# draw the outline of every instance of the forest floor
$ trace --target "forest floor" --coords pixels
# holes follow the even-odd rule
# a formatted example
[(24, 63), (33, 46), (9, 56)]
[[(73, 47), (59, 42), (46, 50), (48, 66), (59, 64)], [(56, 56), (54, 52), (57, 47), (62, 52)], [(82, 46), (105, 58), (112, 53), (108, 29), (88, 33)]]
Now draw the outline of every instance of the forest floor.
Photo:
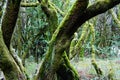
[(79, 79), (82, 80), (111, 80), (109, 79), (108, 79), (108, 75), (111, 71), (112, 72), (113, 80), (120, 80), (120, 58), (116, 58), (106, 59), (96, 59), (96, 62), (99, 68), (103, 71), (103, 75), (101, 76), (99, 77), (101, 78), (97, 77), (97, 76), (96, 72), (94, 68), (91, 63), (91, 58), (85, 58), (83, 59), (78, 61), (76, 60), (71, 61), (72, 65), (74, 65), (74, 67), (78, 72), (81, 78)]
[[(97, 76), (96, 72), (94, 68), (91, 64), (91, 58), (83, 58), (85, 59), (77, 60), (72, 60), (71, 62), (73, 66), (74, 64), (74, 67), (78, 72), (80, 76), (80, 80), (111, 80), (109, 79), (108, 79), (108, 75), (111, 69), (112, 71), (113, 80), (120, 80), (120, 58), (103, 59), (96, 59), (97, 64), (99, 68), (103, 71), (103, 75), (101, 76), (99, 77), (101, 78), (97, 77)], [(28, 59), (26, 62), (26, 70), (28, 75), (30, 75), (30, 79), (32, 77), (35, 72), (35, 69), (36, 71), (38, 65), (33, 61), (35, 60)]]

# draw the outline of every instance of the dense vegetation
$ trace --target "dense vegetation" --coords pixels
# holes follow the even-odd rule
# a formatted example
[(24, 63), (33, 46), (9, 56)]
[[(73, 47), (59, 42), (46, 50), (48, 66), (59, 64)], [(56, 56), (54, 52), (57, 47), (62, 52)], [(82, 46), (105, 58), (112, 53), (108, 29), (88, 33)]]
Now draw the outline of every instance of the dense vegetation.
[(0, 21), (1, 19), (0, 26), (0, 66), (0, 80), (82, 80), (80, 79), (87, 80), (102, 80), (100, 79), (107, 80), (120, 80), (120, 58), (120, 9), (119, 0), (61, 0), (5, 0), (0, 0)]

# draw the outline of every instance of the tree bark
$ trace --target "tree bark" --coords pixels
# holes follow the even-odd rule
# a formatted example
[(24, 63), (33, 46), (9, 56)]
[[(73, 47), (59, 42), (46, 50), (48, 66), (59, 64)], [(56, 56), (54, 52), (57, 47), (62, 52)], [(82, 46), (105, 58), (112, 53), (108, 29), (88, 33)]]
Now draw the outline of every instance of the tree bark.
[(50, 60), (49, 55), (53, 53), (49, 53), (49, 49), (48, 48), (47, 56), (45, 58), (44, 62), (43, 62), (41, 67), (38, 72), (37, 75), (40, 75), (34, 80), (54, 80), (54, 75), (59, 68), (60, 66), (63, 53), (67, 48), (69, 48), (70, 43), (71, 39), (71, 37), (74, 33), (79, 27), (80, 26), (86, 21), (91, 18), (97, 15), (106, 11), (116, 5), (120, 3), (120, 1), (116, 0), (112, 0), (102, 1), (98, 2), (87, 8), (88, 2), (88, 0), (77, 0), (70, 11), (65, 17), (54, 33), (50, 42), (50, 45), (54, 45), (54, 53), (55, 53), (53, 58), (54, 59)]
[(3, 38), (5, 43), (8, 48), (9, 50), (10, 48), (10, 43), (12, 35), (16, 22), (18, 15), (20, 4), (21, 0), (17, 0), (14, 2), (11, 0), (7, 0), (4, 14), (2, 20), (2, 24), (1, 28), (2, 26)]
[(15, 61), (11, 55), (10, 54), (10, 53), (3, 40), (2, 33), (1, 29), (0, 32), (0, 67), (3, 72), (4, 72), (6, 79), (7, 80), (25, 80), (25, 76), (24, 73), (22, 73), (20, 69), (17, 65)]
[(2, 23), (0, 31), (0, 67), (1, 69), (4, 73), (7, 80), (25, 80), (25, 76), (23, 71), (22, 73), (22, 71), (17, 64), (14, 59), (12, 54), (10, 54), (10, 42), (12, 35), (16, 22), (17, 18), (20, 5), (20, 1), (22, 0), (17, 0), (15, 1), (11, 0), (7, 0), (6, 3), (5, 11), (2, 17)]

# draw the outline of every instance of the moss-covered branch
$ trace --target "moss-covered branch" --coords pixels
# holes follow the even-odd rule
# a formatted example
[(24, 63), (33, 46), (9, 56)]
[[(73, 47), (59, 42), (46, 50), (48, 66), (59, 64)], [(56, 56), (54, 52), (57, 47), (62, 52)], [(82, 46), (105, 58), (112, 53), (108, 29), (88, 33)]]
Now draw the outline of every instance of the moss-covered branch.
[[(73, 46), (70, 46), (70, 54), (73, 55), (69, 58), (71, 59), (77, 54), (81, 52), (82, 48), (81, 50), (83, 44), (84, 44), (87, 37), (86, 38), (87, 34), (86, 36), (87, 32), (89, 26), (88, 25), (84, 25), (82, 31), (80, 38), (79, 37), (78, 42), (75, 46), (74, 45), (72, 50), (71, 47)], [(72, 45), (72, 40), (71, 43)], [(86, 22), (86, 24), (87, 24), (87, 23)]]
[(88, 7), (81, 16), (81, 18), (78, 22), (79, 24), (77, 25), (81, 25), (80, 22), (84, 23), (85, 21), (99, 14), (103, 13), (108, 10), (115, 6), (116, 5), (120, 3), (120, 0), (105, 0), (103, 1), (99, 1)]
[[(39, 2), (35, 2), (27, 3), (21, 2), (21, 7), (36, 7), (41, 4), (42, 0), (39, 4)], [(51, 5), (54, 6), (54, 7), (58, 13), (62, 16), (66, 15), (65, 14), (64, 12), (57, 7), (54, 3), (50, 2)]]
[(95, 30), (93, 24), (90, 23), (90, 32), (92, 36), (91, 43), (90, 41), (91, 48), (92, 54), (91, 52), (92, 56), (92, 61), (91, 62), (93, 66), (94, 67), (96, 72), (99, 77), (104, 74), (103, 73), (102, 71), (98, 66), (96, 62), (95, 55), (95, 50), (94, 46), (95, 38)]
[(60, 15), (64, 17), (65, 15), (65, 13), (61, 10), (53, 3), (51, 1), (51, 3), (55, 8)]
[(120, 30), (120, 21), (117, 17), (117, 16), (111, 8), (110, 12), (112, 16), (114, 21), (115, 21), (115, 24), (116, 22)]
[[(54, 3), (52, 3), (48, 0), (47, 1), (47, 2), (43, 0), (41, 2), (41, 7), (44, 13), (46, 14), (48, 22), (49, 25), (48, 30), (50, 33), (51, 34), (53, 34), (56, 29), (58, 25), (58, 20), (57, 11), (53, 4)], [(50, 34), (49, 39), (51, 39), (52, 35), (51, 36)], [(46, 3), (45, 4), (45, 2), (46, 2)]]
[(16, 63), (13, 58), (10, 54), (10, 53), (3, 40), (1, 28), (0, 31), (0, 67), (3, 72), (4, 72), (6, 79), (7, 80), (20, 80), (18, 79), (23, 80), (25, 80), (25, 76), (23, 72), (22, 74), (22, 72)]
[[(73, 76), (74, 80), (79, 80), (79, 74), (78, 73), (70, 63), (69, 58), (67, 56), (66, 52), (64, 52), (63, 57), (64, 63), (65, 61), (66, 67), (67, 65), (69, 69), (70, 68), (71, 71), (72, 69), (74, 76), (74, 78)], [(73, 79), (72, 78), (72, 80), (73, 80)]]
[(23, 7), (37, 7), (37, 6), (41, 4), (39, 2), (35, 2), (31, 3), (33, 2), (29, 3), (25, 3), (21, 2), (20, 6)]
[[(105, 1), (100, 1), (90, 6), (86, 9), (84, 11), (80, 11), (80, 10), (77, 11), (76, 9), (76, 12), (77, 16), (75, 17), (74, 15), (76, 14), (72, 15), (73, 14), (69, 15), (74, 17), (73, 18), (71, 17), (69, 21), (68, 19), (68, 23), (66, 22), (68, 25), (70, 22), (71, 26), (69, 26), (69, 29), (65, 29), (65, 26), (63, 29), (64, 31), (61, 30), (60, 33), (67, 34), (69, 34), (69, 36), (73, 35), (74, 33), (78, 28), (80, 26), (86, 21), (95, 16), (99, 14), (103, 13), (109, 9), (120, 3), (120, 0), (109, 0)], [(80, 12), (82, 13), (77, 14), (77, 13), (78, 11)], [(76, 21), (71, 21), (74, 20)], [(79, 9), (81, 9), (80, 7)]]

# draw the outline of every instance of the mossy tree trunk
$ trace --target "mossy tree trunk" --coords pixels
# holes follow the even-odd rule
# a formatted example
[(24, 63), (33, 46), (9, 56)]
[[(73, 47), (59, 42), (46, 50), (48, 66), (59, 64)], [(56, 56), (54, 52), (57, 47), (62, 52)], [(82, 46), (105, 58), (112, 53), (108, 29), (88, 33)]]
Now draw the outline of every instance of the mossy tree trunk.
[(17, 80), (22, 79), (20, 80), (25, 80), (25, 75), (24, 77), (23, 71), (22, 73), (20, 69), (13, 58), (10, 53), (3, 40), (2, 33), (1, 29), (0, 31), (0, 67), (1, 69), (4, 73), (7, 80)]
[(62, 64), (60, 64), (60, 66), (58, 70), (56, 71), (58, 78), (58, 80), (79, 80), (79, 75), (75, 69), (73, 69), (75, 68), (71, 66), (73, 65), (71, 65), (68, 57), (65, 51), (64, 54), (62, 56)]
[[(37, 73), (37, 77), (35, 77), (35, 80), (53, 80), (55, 79), (55, 75), (58, 70), (59, 69), (63, 59), (65, 63), (66, 65), (69, 66), (69, 61), (65, 56), (65, 55), (64, 51), (69, 48), (71, 40), (71, 37), (78, 28), (80, 26), (86, 21), (91, 18), (99, 14), (104, 12), (110, 8), (111, 8), (119, 3), (120, 3), (120, 0), (113, 0), (101, 1), (92, 5), (87, 8), (88, 2), (90, 0), (76, 0), (75, 4), (73, 6), (70, 11), (65, 17), (54, 33), (50, 42), (48, 51), (47, 52), (46, 56), (42, 64), (40, 69), (39, 69)], [(2, 30), (0, 34), (0, 67), (1, 69), (4, 73), (7, 80), (25, 80), (22, 73), (20, 69), (17, 65), (10, 53), (9, 50), (11, 37), (14, 29), (18, 13), (19, 9), (20, 1), (22, 0), (15, 0), (17, 1), (11, 0), (7, 0), (7, 6), (3, 17), (2, 24)], [(53, 48), (52, 53), (50, 50), (52, 46), (54, 49)], [(52, 58), (48, 56), (51, 56), (54, 51), (54, 53)], [(74, 78), (73, 80), (79, 80), (75, 78)], [(69, 77), (68, 79), (65, 80), (69, 80)], [(2, 33), (3, 31), (3, 35)], [(72, 69), (71, 67), (70, 69)]]
[(21, 0), (14, 0), (16, 1), (12, 0), (7, 0), (6, 3), (5, 11), (2, 17), (2, 22), (0, 32), (0, 67), (1, 69), (4, 73), (7, 80), (25, 80), (25, 76), (23, 71), (22, 73), (22, 71), (17, 64), (14, 59), (12, 54), (10, 52), (10, 43), (12, 35), (16, 22), (19, 10)]
[[(53, 6), (53, 2), (52, 4), (49, 0), (44, 1), (46, 0), (43, 0), (41, 3), (41, 7), (43, 11), (46, 15), (48, 19), (48, 25), (49, 23), (48, 27), (50, 27), (48, 29), (50, 30), (50, 34), (54, 34), (53, 33), (56, 29), (58, 25), (58, 21), (57, 12), (54, 5)], [(74, 71), (72, 67), (71, 69), (72, 66), (69, 64), (69, 65), (64, 62), (67, 62), (68, 61), (69, 62), (69, 59), (67, 59), (67, 61), (64, 60), (66, 59), (63, 59), (59, 69), (58, 69), (57, 73), (54, 77), (60, 76), (59, 77), (59, 78), (64, 80), (66, 77), (66, 80), (72, 79), (71, 80), (75, 78), (75, 77), (78, 78), (79, 78), (78, 75), (75, 75), (76, 71), (75, 73), (75, 69)], [(52, 42), (49, 46), (50, 46), (48, 53), (48, 55), (46, 56), (48, 56), (46, 60), (50, 60), (50, 64), (52, 62), (52, 58), (54, 55), (54, 46)], [(65, 69), (65, 72), (63, 72), (67, 75), (65, 76), (63, 76), (62, 73), (64, 73), (60, 70), (62, 70)], [(34, 77), (36, 78), (40, 75), (36, 76)], [(51, 37), (50, 35), (49, 40)], [(68, 70), (70, 71), (67, 71)]]
[[(68, 28), (73, 26), (75, 21), (76, 21), (76, 17), (77, 18), (79, 13), (81, 14), (80, 12), (84, 10), (87, 6), (87, 2), (86, 5), (82, 3), (84, 3), (87, 1), (83, 2), (85, 1), (80, 1), (78, 0), (72, 8), (72, 9), (64, 19), (60, 25), (59, 25), (57, 29), (53, 35), (49, 45), (50, 45), (50, 47), (54, 45), (54, 51), (55, 55), (54, 53), (53, 58), (49, 58), (49, 57), (52, 53), (49, 52), (50, 48), (48, 50), (47, 54), (43, 63), (41, 67), (39, 72), (38, 73), (39, 76), (37, 76), (36, 80), (38, 79), (43, 80), (54, 80), (56, 72), (58, 69), (59, 67), (60, 69), (60, 65), (62, 61), (62, 56), (65, 50), (69, 48), (70, 43), (72, 34), (74, 33), (74, 31), (70, 31), (72, 32), (67, 34), (65, 33), (68, 32), (67, 29)], [(79, 9), (82, 5), (82, 8), (81, 10), (80, 10)], [(67, 24), (70, 23), (70, 25)], [(78, 12), (73, 12), (76, 11)], [(59, 31), (60, 29), (60, 33)]]
[[(54, 54), (53, 58), (48, 57), (53, 53), (51, 53), (49, 52), (50, 48), (48, 50), (45, 58), (39, 70), (36, 75), (35, 80), (54, 80), (55, 78), (56, 71), (60, 68), (60, 64), (61, 64), (63, 58), (62, 57), (63, 54), (65, 50), (69, 48), (71, 40), (71, 38), (74, 33), (78, 28), (80, 26), (86, 21), (91, 18), (97, 15), (106, 11), (110, 8), (111, 8), (117, 4), (120, 3), (120, 1), (116, 0), (112, 0), (102, 1), (96, 3), (92, 5), (87, 8), (88, 2), (90, 0), (76, 0), (75, 4), (73, 6), (69, 12), (65, 17), (54, 33), (51, 40), (49, 46), (50, 44), (49, 48), (50, 47), (52, 46), (50, 45), (55, 45), (53, 46), (54, 48)], [(73, 79), (76, 80), (78, 79)]]

